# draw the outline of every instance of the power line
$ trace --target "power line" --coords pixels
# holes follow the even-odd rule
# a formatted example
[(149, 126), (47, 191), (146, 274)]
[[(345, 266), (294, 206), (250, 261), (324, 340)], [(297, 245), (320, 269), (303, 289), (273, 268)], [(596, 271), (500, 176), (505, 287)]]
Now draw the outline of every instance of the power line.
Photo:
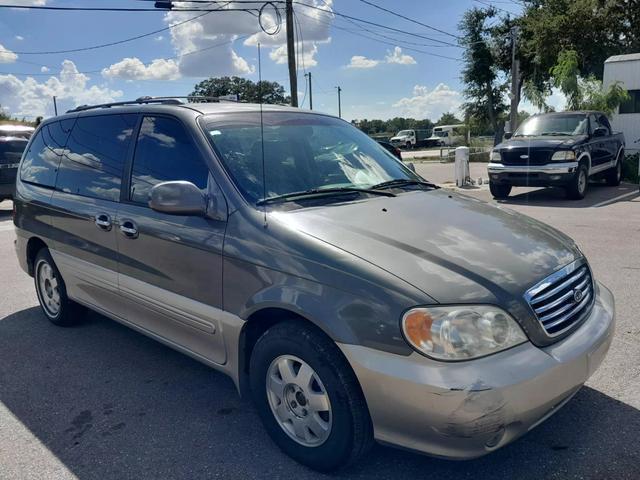
[[(217, 10), (211, 10), (181, 22), (168, 26), (164, 28), (152, 31), (147, 33), (124, 39), (103, 44), (66, 50), (48, 51), (35, 52), (33, 51), (13, 51), (13, 53), (21, 55), (46, 55), (59, 54), (74, 53), (98, 49), (117, 45), (125, 43), (147, 37), (175, 28), (200, 18)], [(228, 5), (231, 2), (227, 2)]]
[[(141, 8), (119, 7), (69, 7), (42, 5), (26, 5), (4, 4), (0, 4), (0, 8), (22, 9), (31, 10), (45, 10), (68, 11), (97, 11), (120, 12), (166, 12), (166, 10), (155, 8)], [(217, 11), (215, 10), (209, 10), (202, 8), (179, 8), (171, 11), (186, 12), (196, 12)], [(245, 12), (250, 11), (257, 11), (257, 8), (250, 9), (248, 8), (229, 8), (222, 11), (241, 11)], [(278, 1), (270, 2), (236, 2), (233, 3), (282, 3)], [(207, 3), (216, 3), (212, 1)]]
[(316, 6), (303, 3), (298, 3), (298, 5), (327, 13), (336, 15), (340, 17), (352, 20), (388, 30), (403, 34), (420, 38), (454, 47), (459, 47), (459, 45), (449, 42), (431, 37), (426, 36), (416, 33), (404, 31), (393, 27), (387, 26), (374, 22), (360, 18), (341, 13), (334, 10), (330, 11)]
[[(373, 41), (391, 46), (400, 46), (406, 50), (430, 56), (457, 61), (461, 59), (453, 57), (430, 52), (411, 47), (405, 45), (400, 41), (389, 42), (375, 37), (370, 36), (347, 29), (343, 27), (338, 26), (325, 23), (325, 24), (330, 25), (334, 28), (345, 31), (354, 35), (362, 37)], [(313, 19), (314, 17), (309, 16), (304, 13), (300, 12), (300, 14)], [(375, 35), (377, 33), (371, 32)]]
[(385, 12), (406, 20), (424, 27), (454, 38), (459, 39), (460, 37), (456, 35), (450, 33), (422, 22), (416, 20), (376, 4), (367, 0), (360, 0), (360, 2), (364, 3)]

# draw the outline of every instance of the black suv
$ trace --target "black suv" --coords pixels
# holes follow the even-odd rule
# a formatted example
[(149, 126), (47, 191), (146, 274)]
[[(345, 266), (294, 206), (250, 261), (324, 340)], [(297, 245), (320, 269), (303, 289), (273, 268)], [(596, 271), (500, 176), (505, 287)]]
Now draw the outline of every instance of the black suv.
[(0, 125), (0, 201), (12, 198), (14, 193), (15, 187), (16, 174), (21, 157), (26, 147), (33, 128), (20, 126), (8, 125)]

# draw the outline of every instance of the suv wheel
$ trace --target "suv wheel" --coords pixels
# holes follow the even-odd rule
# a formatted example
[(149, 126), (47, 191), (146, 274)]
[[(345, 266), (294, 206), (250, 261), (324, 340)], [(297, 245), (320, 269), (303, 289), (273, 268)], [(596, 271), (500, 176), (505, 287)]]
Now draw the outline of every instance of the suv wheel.
[(570, 183), (566, 189), (567, 195), (570, 199), (579, 200), (585, 197), (588, 185), (588, 172), (586, 164), (580, 164), (573, 178)]
[(624, 152), (622, 152), (617, 161), (616, 166), (606, 171), (605, 176), (606, 181), (607, 185), (612, 186), (617, 186), (620, 184), (622, 175), (622, 160), (624, 157)]
[(48, 250), (44, 248), (37, 253), (34, 265), (34, 278), (36, 291), (40, 305), (46, 317), (54, 324), (60, 326), (68, 326), (76, 324), (81, 320), (83, 312), (83, 307), (70, 300), (67, 296), (64, 282)]
[(367, 452), (373, 443), (372, 426), (365, 400), (354, 373), (335, 344), (321, 333), (288, 321), (274, 325), (262, 335), (254, 347), (250, 362), (250, 380), (253, 399), (264, 426), (273, 440), (284, 452), (297, 461), (311, 468), (322, 471), (331, 471), (355, 462)]
[(512, 189), (512, 186), (507, 184), (501, 184), (490, 182), (489, 187), (490, 187), (490, 191), (493, 197), (497, 199), (506, 199), (509, 195)]

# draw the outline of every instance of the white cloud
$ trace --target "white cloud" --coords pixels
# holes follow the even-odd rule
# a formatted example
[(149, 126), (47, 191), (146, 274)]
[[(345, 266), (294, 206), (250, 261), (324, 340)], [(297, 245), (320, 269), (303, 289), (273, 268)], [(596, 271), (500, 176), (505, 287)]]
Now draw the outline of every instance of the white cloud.
[(40, 82), (30, 76), (22, 80), (13, 75), (0, 75), (0, 104), (14, 116), (32, 118), (41, 115), (48, 116), (53, 114), (52, 96), (57, 96), (58, 110), (63, 111), (84, 104), (93, 104), (110, 102), (122, 96), (122, 92), (103, 85), (88, 85), (90, 79), (87, 75), (79, 73), (74, 63), (69, 60), (64, 60), (60, 73)]
[(30, 5), (41, 6), (47, 4), (47, 0), (7, 0), (2, 2), (2, 3), (7, 5), (26, 6), (32, 6)]
[(14, 38), (19, 41), (25, 40), (24, 39), (24, 37), (20, 35), (16, 35)]
[(160, 42), (164, 40), (164, 36), (163, 35), (159, 35), (154, 38), (155, 41)]
[(135, 57), (128, 57), (102, 70), (102, 75), (106, 78), (113, 79), (117, 78), (127, 80), (173, 80), (181, 77), (177, 63), (173, 60), (157, 59), (146, 65), (139, 59)]
[[(301, 41), (297, 45), (298, 52), (300, 52), (297, 58), (300, 68), (309, 68), (317, 65), (317, 60), (314, 58), (318, 50), (317, 44), (306, 44), (303, 46)], [(278, 64), (286, 64), (288, 60), (287, 51), (287, 45), (282, 45), (270, 51), (269, 57)], [(302, 48), (304, 48), (304, 53), (302, 53)]]
[(352, 57), (350, 63), (346, 66), (347, 68), (364, 69), (372, 68), (377, 66), (381, 62), (378, 60), (369, 59), (364, 56), (358, 55)]
[(40, 70), (42, 74), (43, 73), (47, 73), (51, 70), (46, 66), (42, 66)]
[(18, 57), (18, 55), (11, 51), (7, 49), (1, 44), (0, 45), (0, 64), (5, 63), (13, 63)]
[(386, 63), (399, 64), (406, 65), (415, 64), (417, 63), (413, 57), (402, 53), (402, 49), (400, 47), (396, 46), (392, 52), (388, 52), (388, 55), (385, 57)]
[(418, 85), (414, 86), (413, 92), (413, 96), (403, 98), (396, 102), (393, 107), (398, 108), (402, 115), (415, 118), (429, 118), (436, 119), (446, 112), (457, 113), (462, 102), (462, 94), (458, 91), (454, 90), (445, 84), (439, 83), (433, 90), (429, 90), (426, 86)]
[[(275, 35), (269, 35), (261, 31), (256, 17), (245, 12), (232, 11), (208, 14), (171, 30), (171, 41), (176, 53), (181, 56), (177, 62), (180, 72), (184, 76), (196, 77), (226, 75), (246, 75), (255, 72), (257, 62), (242, 57), (234, 46), (234, 42), (243, 41), (244, 45), (254, 47), (259, 43), (266, 49), (270, 49), (269, 56), (275, 63), (282, 63), (286, 57), (286, 49), (281, 49), (286, 43), (286, 30), (282, 5), (278, 4), (282, 22), (279, 33)], [(298, 39), (298, 56), (306, 68), (318, 64), (315, 58), (319, 45), (330, 41), (330, 24), (333, 18), (330, 8), (333, 0), (304, 0), (304, 3), (315, 6), (321, 10), (312, 9), (298, 5), (303, 0), (294, 0), (294, 7), (302, 34)], [(165, 14), (165, 22), (170, 25), (192, 18), (199, 14), (172, 11)], [(263, 13), (262, 23), (267, 30), (275, 30), (277, 21), (273, 8), (267, 5)], [(222, 7), (222, 10), (247, 6), (232, 1)]]
[(401, 48), (396, 46), (393, 51), (389, 51), (384, 60), (371, 59), (364, 56), (358, 55), (352, 57), (350, 62), (345, 68), (367, 69), (372, 68), (384, 63), (389, 64), (411, 65), (417, 63), (412, 56), (403, 54)]

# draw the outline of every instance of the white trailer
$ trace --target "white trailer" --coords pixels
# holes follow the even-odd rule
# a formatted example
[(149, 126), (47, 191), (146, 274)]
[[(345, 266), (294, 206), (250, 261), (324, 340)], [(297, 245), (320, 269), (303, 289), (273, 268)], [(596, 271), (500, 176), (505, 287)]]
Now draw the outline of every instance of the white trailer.
[(623, 132), (626, 142), (625, 152), (630, 153), (640, 152), (640, 53), (623, 55), (610, 56), (605, 62), (604, 67), (603, 86), (607, 88), (616, 82), (620, 82), (630, 95), (630, 100), (619, 106), (612, 116), (611, 121), (613, 130)]

